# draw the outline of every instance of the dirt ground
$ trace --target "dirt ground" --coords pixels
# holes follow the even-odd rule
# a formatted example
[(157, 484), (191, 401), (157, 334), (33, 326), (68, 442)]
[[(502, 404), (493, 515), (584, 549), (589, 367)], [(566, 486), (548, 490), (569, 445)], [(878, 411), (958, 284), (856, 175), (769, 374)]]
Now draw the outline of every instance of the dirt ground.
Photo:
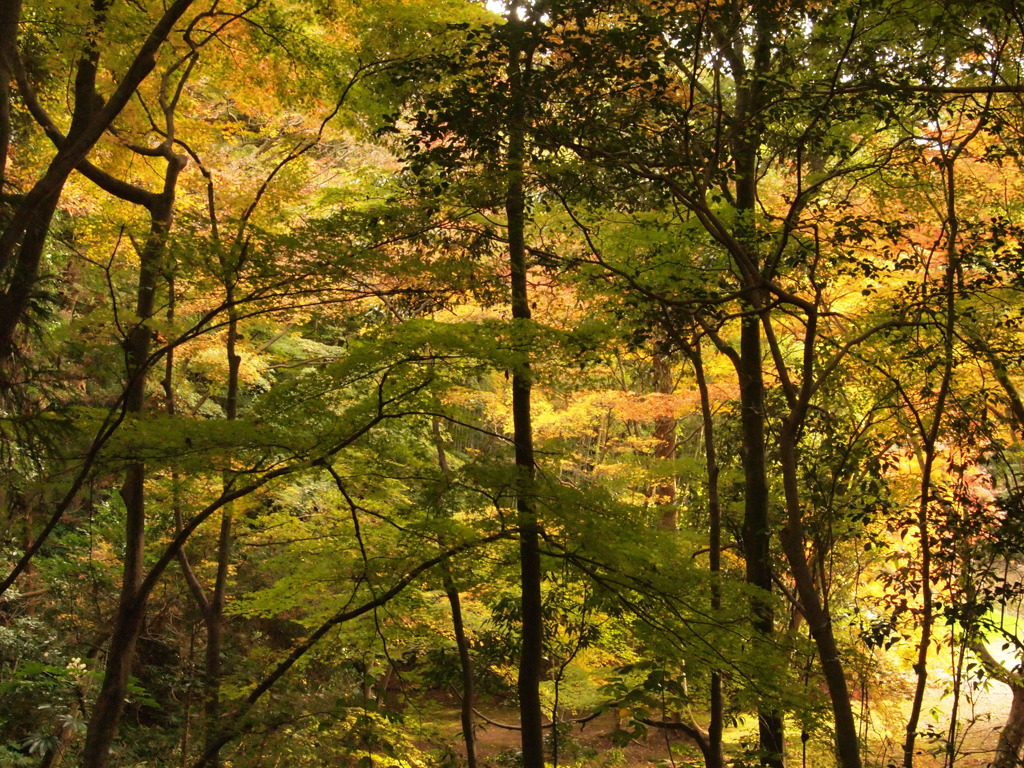
[[(1007, 685), (994, 681), (967, 693), (963, 696), (959, 706), (958, 721), (957, 752), (954, 763), (958, 768), (983, 768), (991, 762), (1001, 730), (1006, 721), (1012, 701), (1012, 693)], [(941, 696), (933, 691), (930, 699), (926, 701), (926, 712), (930, 708), (933, 713), (929, 719), (937, 730), (948, 730), (950, 720), (951, 698)], [(931, 748), (934, 763), (942, 766), (942, 758)], [(922, 749), (930, 750), (926, 743)]]
[[(625, 745), (616, 744), (611, 734), (616, 730), (616, 716), (612, 713), (606, 713), (584, 724), (572, 726), (571, 736), (562, 747), (561, 765), (580, 764), (597, 768), (630, 768), (644, 766), (703, 765), (698, 751), (686, 737), (651, 729), (646, 738), (633, 741)], [(520, 736), (518, 731), (478, 721), (477, 736), (477, 752), (482, 764), (499, 768), (512, 768), (514, 754), (520, 749)], [(506, 724), (518, 722), (516, 711), (488, 707), (486, 715), (497, 722)], [(461, 753), (461, 733), (457, 727), (450, 732), (451, 744)], [(458, 712), (453, 706), (451, 713), (454, 722), (458, 723)]]
[[(571, 737), (563, 748), (560, 765), (583, 765), (589, 768), (667, 768), (671, 766), (704, 766), (699, 752), (686, 737), (651, 729), (645, 738), (624, 745), (616, 744), (611, 734), (617, 729), (614, 713), (606, 713), (586, 724), (573, 726)], [(1012, 698), (1008, 687), (997, 682), (963, 695), (958, 714), (957, 752), (954, 763), (957, 768), (983, 768), (991, 761), (1000, 730), (1005, 722)], [(519, 732), (477, 719), (477, 743), (481, 764), (493, 768), (513, 768), (519, 745)], [(891, 725), (904, 721), (910, 702), (889, 713), (890, 735), (883, 733), (884, 713), (872, 713), (876, 724), (865, 731), (872, 746), (865, 765), (880, 768), (902, 761), (902, 734)], [(920, 729), (947, 736), (952, 706), (951, 699), (936, 688), (927, 696)], [(822, 746), (810, 743), (805, 754), (798, 736), (790, 735), (788, 765), (809, 768), (832, 766), (833, 762)], [(449, 723), (439, 737), (461, 754), (461, 733), (458, 726), (458, 702), (453, 700), (440, 700), (431, 720)], [(921, 736), (918, 741), (918, 768), (941, 768), (947, 761), (937, 739)], [(518, 721), (515, 710), (483, 704), (480, 709), (496, 723), (513, 724)], [(739, 743), (752, 735), (752, 722), (746, 727), (728, 729), (725, 735), (727, 753), (739, 749)]]

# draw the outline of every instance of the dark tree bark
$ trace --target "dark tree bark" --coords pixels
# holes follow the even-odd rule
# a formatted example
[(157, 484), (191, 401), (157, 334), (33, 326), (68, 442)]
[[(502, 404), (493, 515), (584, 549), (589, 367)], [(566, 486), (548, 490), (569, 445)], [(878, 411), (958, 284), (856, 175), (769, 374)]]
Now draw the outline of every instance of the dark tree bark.
[[(0, 358), (10, 357), (15, 348), (16, 335), (35, 288), (46, 238), (66, 180), (75, 168), (81, 164), (99, 139), (112, 123), (156, 64), (156, 54), (176, 23), (195, 0), (174, 0), (155, 23), (126, 71), (116, 79), (117, 87), (105, 102), (98, 95), (96, 86), (100, 53), (96, 39), (87, 41), (77, 66), (74, 87), (74, 107), (68, 135), (43, 175), (26, 194), (0, 233), (0, 271), (4, 284), (0, 291)], [(93, 0), (93, 17), (102, 26), (110, 0)], [(7, 68), (13, 67), (9, 48), (5, 56)]]
[[(517, 690), (519, 697), (523, 768), (544, 768), (542, 712), (539, 687), (542, 673), (543, 652), (542, 570), (540, 554), (540, 527), (532, 495), (535, 470), (531, 407), (532, 385), (528, 350), (523, 348), (521, 360), (512, 372), (513, 437), (517, 478), (516, 506), (519, 535), (522, 639)], [(526, 138), (528, 126), (527, 94), (531, 54), (525, 42), (525, 23), (518, 18), (518, 8), (513, 6), (506, 23), (510, 37), (508, 75), (510, 91), (510, 105), (508, 124), (506, 211), (508, 231), (512, 322), (525, 331), (531, 320), (528, 289), (525, 236), (526, 214), (525, 189)]]
[[(742, 446), (744, 477), (744, 515), (742, 532), (747, 582), (769, 594), (773, 588), (770, 544), (769, 497), (766, 473), (765, 439), (764, 388), (761, 353), (760, 329), (756, 318), (745, 318), (741, 329), (740, 374)], [(764, 764), (779, 768), (783, 765), (783, 724), (781, 715), (770, 706), (758, 711), (760, 747)], [(774, 613), (767, 599), (754, 598), (751, 605), (754, 630), (768, 639), (775, 631)]]
[[(145, 464), (136, 460), (128, 466), (121, 492), (125, 507), (125, 525), (126, 539), (121, 588), (106, 661), (104, 677), (87, 728), (82, 768), (106, 768), (122, 712), (136, 645), (144, 624), (148, 591), (144, 590), (146, 535)], [(149, 325), (155, 310), (155, 300), (173, 216), (178, 178), (187, 161), (173, 152), (173, 104), (165, 109), (169, 136), (162, 145), (160, 153), (166, 164), (163, 188), (158, 194), (134, 187), (134, 194), (146, 201), (150, 216), (150, 232), (139, 254), (140, 265), (136, 303), (136, 321), (124, 343), (127, 378), (125, 409), (126, 415), (138, 417), (144, 413), (146, 406), (147, 377), (153, 361), (149, 358), (154, 334)]]
[[(105, 768), (122, 713), (136, 645), (145, 621), (146, 595), (143, 591), (146, 515), (144, 488), (146, 468), (142, 462), (133, 462), (128, 468), (121, 493), (125, 506), (125, 522), (126, 538), (122, 582), (103, 679), (88, 725), (83, 756), (83, 768)], [(163, 192), (154, 198), (149, 236), (140, 254), (140, 270), (136, 307), (136, 322), (125, 343), (128, 380), (126, 410), (129, 415), (141, 415), (145, 409), (147, 373), (151, 364), (150, 355), (152, 332), (149, 326), (153, 313), (161, 260), (165, 252), (166, 240), (172, 222), (177, 178), (185, 163), (183, 159), (172, 153), (168, 144), (166, 158), (167, 164)]]
[[(452, 621), (459, 661), (462, 686), (460, 716), (468, 768), (477, 768), (476, 745), (474, 727), (475, 690), (472, 657), (463, 619), (460, 593), (452, 574), (450, 564), (446, 562), (442, 565), (443, 583), (452, 613)], [(437, 451), (439, 467), (447, 480), (452, 474), (441, 435), (439, 417), (434, 417), (432, 424), (432, 432)]]
[(843, 666), (833, 631), (831, 617), (816, 586), (813, 572), (807, 561), (799, 492), (796, 420), (791, 418), (783, 426), (780, 437), (780, 451), (787, 518), (780, 535), (780, 540), (794, 579), (800, 601), (800, 609), (806, 620), (817, 650), (833, 709), (836, 751), (843, 768), (858, 768), (861, 764), (859, 739)]
[(444, 586), (452, 613), (452, 619), (460, 665), (462, 684), (460, 718), (468, 768), (477, 768), (476, 745), (474, 729), (473, 712), (475, 704), (475, 692), (472, 662), (469, 645), (462, 614), (460, 593), (452, 578), (447, 562), (444, 566)]
[[(178, 550), (177, 558), (184, 577), (202, 618), (206, 636), (202, 697), (204, 749), (208, 749), (219, 738), (219, 723), (221, 711), (220, 685), (222, 677), (222, 655), (224, 627), (224, 610), (232, 537), (232, 506), (229, 502), (223, 509), (216, 556), (217, 568), (212, 594), (208, 594), (192, 567), (184, 546)], [(237, 310), (230, 308), (227, 338), (228, 378), (225, 410), (229, 421), (237, 416), (238, 375), (241, 358), (234, 352), (238, 336)], [(168, 413), (174, 415), (176, 411), (174, 391), (174, 357), (171, 349), (167, 354), (163, 385)], [(177, 473), (172, 473), (173, 503), (176, 524), (179, 534), (184, 526), (182, 508), (178, 486), (180, 479)], [(168, 278), (169, 299), (167, 316), (169, 324), (173, 322), (175, 303), (173, 273)], [(182, 741), (182, 763), (186, 764), (190, 724), (187, 706)], [(210, 764), (215, 768), (220, 765), (220, 753), (214, 753)], [(222, 488), (223, 492), (228, 492), (230, 485), (227, 479)], [(192, 705), (190, 687), (188, 704)], [(216, 224), (213, 232), (216, 239)]]
[[(730, 62), (737, 67), (735, 113), (732, 141), (736, 192), (737, 240), (743, 251), (742, 271), (747, 275), (747, 302), (751, 313), (742, 318), (738, 373), (740, 389), (744, 496), (743, 543), (747, 582), (766, 592), (772, 592), (771, 537), (765, 439), (765, 390), (759, 313), (762, 301), (760, 281), (762, 268), (755, 222), (757, 214), (757, 167), (763, 130), (764, 78), (770, 67), (773, 24), (771, 13), (763, 3), (754, 3), (756, 38), (751, 66), (747, 66), (745, 53), (738, 49), (730, 51)], [(763, 707), (758, 711), (760, 752), (763, 765), (780, 768), (784, 761), (784, 729), (781, 714), (771, 707)], [(754, 629), (767, 638), (774, 633), (774, 617), (769, 602), (755, 599), (752, 608)], [(734, 44), (742, 47), (743, 41), (737, 40)]]
[[(221, 716), (221, 682), (223, 675), (223, 652), (225, 621), (224, 612), (227, 594), (227, 586), (233, 539), (233, 504), (229, 503), (223, 509), (218, 537), (216, 574), (213, 589), (204, 614), (207, 636), (207, 644), (205, 654), (205, 729), (205, 745), (208, 750), (218, 739)], [(238, 313), (235, 304), (235, 286), (236, 274), (225, 275), (226, 299), (229, 315), (226, 344), (226, 353), (228, 365), (228, 377), (225, 404), (226, 420), (233, 421), (237, 419), (239, 387), (239, 374), (241, 359), (237, 352), (238, 328)], [(226, 472), (222, 491), (227, 492), (231, 486), (230, 476)], [(218, 752), (211, 763), (214, 768), (220, 768), (220, 757)]]
[(10, 193), (6, 183), (8, 159), (12, 135), (11, 112), (11, 98), (14, 73), (14, 62), (17, 56), (17, 38), (21, 7), (21, 0), (8, 0), (0, 5), (0, 205), (5, 199), (5, 195)]

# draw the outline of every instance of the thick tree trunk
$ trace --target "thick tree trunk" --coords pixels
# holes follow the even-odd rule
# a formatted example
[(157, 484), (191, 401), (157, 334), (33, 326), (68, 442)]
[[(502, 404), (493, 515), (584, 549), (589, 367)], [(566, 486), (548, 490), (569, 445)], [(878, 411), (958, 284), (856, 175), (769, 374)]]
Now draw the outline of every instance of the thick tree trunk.
[(1012, 687), (1012, 703), (1006, 722), (1000, 734), (993, 763), (991, 768), (1018, 768), (1024, 764), (1024, 686), (1016, 685)]
[[(16, 333), (34, 292), (46, 238), (65, 183), (72, 172), (86, 157), (97, 142), (132, 97), (138, 87), (155, 66), (157, 52), (181, 16), (188, 10), (194, 0), (174, 0), (156, 22), (123, 75), (115, 79), (117, 86), (105, 102), (98, 99), (95, 86), (100, 52), (94, 43), (88, 43), (78, 65), (75, 81), (75, 107), (67, 138), (42, 176), (28, 192), (0, 234), (0, 273), (6, 285), (0, 294), (0, 358), (9, 357), (14, 350)], [(93, 0), (94, 17), (99, 24), (104, 19), (109, 0)]]
[[(532, 385), (528, 350), (523, 348), (521, 360), (512, 373), (512, 405), (517, 491), (516, 502), (519, 537), (522, 637), (518, 684), (523, 760), (523, 768), (544, 768), (542, 713), (539, 689), (542, 671), (543, 651), (542, 570), (539, 547), (540, 529), (532, 495), (535, 467), (532, 429), (531, 400)], [(511, 95), (508, 130), (506, 210), (508, 229), (512, 319), (517, 331), (526, 332), (531, 319), (528, 290), (525, 238), (526, 211), (524, 186), (527, 122), (526, 93), (530, 54), (524, 52), (523, 22), (518, 19), (518, 9), (512, 8), (507, 23), (513, 36), (510, 47), (508, 73)]]
[[(764, 75), (770, 66), (774, 12), (767, 3), (756, 3), (753, 9), (756, 37), (749, 68), (747, 62), (748, 52), (742, 50), (743, 41), (737, 40), (731, 57), (738, 67), (732, 147), (734, 159), (737, 226), (737, 239), (744, 252), (733, 254), (747, 281), (749, 314), (742, 319), (738, 373), (740, 386), (744, 500), (743, 545), (748, 583), (767, 592), (773, 590), (770, 547), (769, 497), (766, 466), (764, 384), (759, 310), (762, 302), (759, 282), (762, 268), (756, 224), (757, 210), (757, 167), (763, 127)], [(784, 732), (782, 716), (771, 705), (758, 711), (761, 760), (763, 765), (778, 768), (784, 765)], [(768, 601), (755, 599), (752, 606), (754, 629), (766, 638), (774, 633), (774, 617)]]
[(14, 59), (17, 55), (17, 38), (21, 7), (21, 0), (5, 0), (0, 6), (0, 204), (3, 203), (5, 193), (11, 192), (6, 188), (7, 164), (12, 136), (11, 113), (11, 100), (14, 65)]
[[(770, 545), (769, 496), (766, 473), (764, 390), (759, 322), (752, 316), (743, 319), (741, 331), (740, 367), (741, 419), (743, 441), (744, 495), (743, 545), (748, 583), (768, 593), (773, 589)], [(782, 716), (771, 706), (761, 708), (758, 713), (759, 739), (763, 765), (778, 768), (783, 765), (784, 731)], [(768, 600), (754, 597), (751, 605), (754, 629), (768, 639), (775, 631), (773, 610)]]
[[(124, 501), (126, 539), (122, 583), (103, 680), (88, 724), (83, 759), (83, 768), (105, 768), (122, 713), (136, 645), (144, 624), (147, 596), (140, 591), (144, 574), (146, 513), (144, 492), (145, 468), (143, 462), (134, 462), (128, 468), (121, 494)], [(178, 176), (185, 163), (182, 159), (168, 152), (164, 189), (151, 210), (151, 224), (149, 236), (140, 254), (140, 271), (137, 296), (136, 323), (125, 342), (128, 380), (126, 412), (139, 417), (144, 411), (152, 332), (148, 324), (153, 314), (160, 261), (165, 253), (166, 239), (172, 222), (175, 190)]]
[(35, 288), (46, 239), (66, 178), (57, 179), (48, 187), (46, 195), (36, 195), (30, 210), (22, 213), (20, 209), (14, 215), (25, 222), (19, 234), (21, 238), (19, 245), (10, 245), (12, 254), (17, 246), (17, 258), (12, 260), (6, 288), (0, 296), (0, 359), (10, 357), (17, 347), (15, 335), (22, 318), (28, 308)]

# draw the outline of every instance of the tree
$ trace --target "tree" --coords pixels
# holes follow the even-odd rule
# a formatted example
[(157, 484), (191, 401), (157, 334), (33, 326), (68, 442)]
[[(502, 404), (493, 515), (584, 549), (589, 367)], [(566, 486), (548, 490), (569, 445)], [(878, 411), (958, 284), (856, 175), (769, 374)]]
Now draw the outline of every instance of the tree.
[[(74, 77), (74, 105), (69, 128), (45, 172), (23, 193), (0, 234), (0, 269), (5, 279), (3, 309), (0, 313), (0, 354), (8, 358), (15, 350), (15, 336), (34, 294), (44, 246), (64, 185), (71, 173), (85, 161), (88, 154), (125, 107), (156, 64), (158, 52), (176, 25), (193, 5), (193, 0), (179, 0), (151, 17), (143, 10), (147, 30), (144, 40), (122, 73), (116, 78), (117, 86), (105, 99), (97, 90), (103, 35), (127, 20), (118, 18), (106, 0), (96, 0), (86, 12), (86, 24), (91, 30), (84, 40)], [(18, 24), (20, 3), (11, 3), (5, 9), (3, 51), (5, 82), (3, 113), (4, 127), (2, 156), (6, 162), (10, 154), (10, 73), (19, 67), (14, 29)]]
[[(740, 343), (734, 351), (718, 335), (719, 350), (733, 358), (744, 400), (744, 451), (746, 471), (744, 542), (749, 582), (771, 590), (766, 442), (767, 419), (761, 342), (765, 343), (784, 404), (778, 417), (779, 466), (787, 514), (779, 538), (814, 640), (835, 710), (837, 746), (844, 765), (860, 765), (856, 729), (827, 599), (806, 560), (805, 515), (798, 466), (808, 413), (816, 396), (852, 350), (890, 325), (903, 323), (902, 311), (852, 335), (827, 336), (829, 319), (822, 267), (838, 256), (824, 234), (823, 201), (849, 196), (849, 187), (890, 162), (907, 140), (890, 126), (912, 124), (930, 113), (927, 102), (899, 104), (889, 99), (894, 89), (875, 84), (886, 76), (864, 63), (874, 39), (888, 49), (899, 48), (874, 36), (914, 22), (901, 9), (888, 9), (879, 16), (856, 4), (840, 12), (753, 4), (678, 10), (668, 17), (624, 12), (617, 22), (630, 33), (620, 36), (576, 17), (567, 23), (566, 60), (574, 62), (555, 75), (564, 87), (591, 94), (584, 109), (572, 115), (553, 109), (550, 115), (551, 144), (571, 148), (585, 160), (643, 180), (681, 205), (731, 259), (733, 272), (728, 292), (705, 296), (655, 289), (637, 273), (628, 281), (635, 292), (674, 308), (739, 303)], [(946, 63), (977, 49), (977, 42), (958, 40), (948, 46), (928, 39), (927, 67), (907, 53), (900, 86), (941, 97)], [(998, 54), (982, 59), (966, 76), (983, 95), (1001, 66)], [(768, 712), (763, 718), (762, 745), (768, 757), (781, 754), (780, 721)], [(779, 331), (790, 314), (802, 318), (801, 352), (793, 356)], [(770, 183), (787, 185), (781, 201), (767, 199), (759, 190)], [(884, 120), (872, 126), (863, 109), (868, 103)], [(866, 85), (848, 89), (840, 85), (845, 77), (858, 78)], [(770, 632), (771, 615), (760, 612), (761, 630)], [(953, 13), (939, 16), (940, 24), (953, 24)], [(627, 120), (641, 129), (626, 131)], [(802, 32), (796, 19), (808, 19)], [(705, 319), (708, 332), (718, 327)], [(597, 247), (592, 259), (603, 261)], [(818, 58), (824, 49), (835, 55)]]

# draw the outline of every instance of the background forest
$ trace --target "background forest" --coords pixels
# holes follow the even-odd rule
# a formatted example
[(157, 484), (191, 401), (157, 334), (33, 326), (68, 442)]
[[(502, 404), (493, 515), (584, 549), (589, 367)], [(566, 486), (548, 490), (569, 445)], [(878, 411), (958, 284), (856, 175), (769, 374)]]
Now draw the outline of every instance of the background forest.
[[(1024, 173), (1024, 17), (1014, 0), (521, 0), (503, 8), (469, 0), (3, 0), (0, 20), (0, 765), (151, 766), (677, 766), (1019, 766), (1024, 748), (1024, 634), (1018, 633), (1024, 545)], [(514, 747), (494, 747), (495, 720), (514, 729)], [(996, 691), (1010, 707), (978, 704)]]

